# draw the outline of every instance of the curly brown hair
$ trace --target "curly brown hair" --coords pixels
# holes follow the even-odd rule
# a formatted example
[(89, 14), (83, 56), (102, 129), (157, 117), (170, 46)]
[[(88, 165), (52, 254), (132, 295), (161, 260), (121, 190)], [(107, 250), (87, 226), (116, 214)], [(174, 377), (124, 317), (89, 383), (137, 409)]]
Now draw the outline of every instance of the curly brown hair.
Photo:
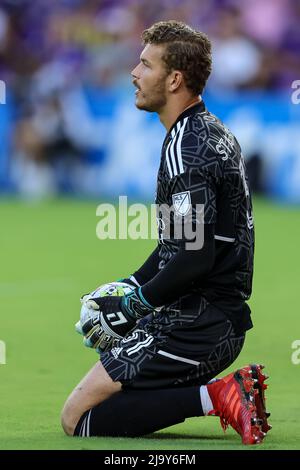
[(165, 52), (162, 58), (166, 65), (167, 73), (169, 73), (173, 70), (178, 70), (182, 72), (184, 77), (185, 83), (187, 88), (197, 95), (201, 94), (205, 86), (207, 80), (211, 72), (211, 66), (212, 62), (211, 55), (211, 43), (206, 34), (195, 30), (189, 26), (182, 22), (170, 20), (158, 22), (154, 24), (149, 28), (143, 31), (142, 36), (143, 44), (166, 45)]

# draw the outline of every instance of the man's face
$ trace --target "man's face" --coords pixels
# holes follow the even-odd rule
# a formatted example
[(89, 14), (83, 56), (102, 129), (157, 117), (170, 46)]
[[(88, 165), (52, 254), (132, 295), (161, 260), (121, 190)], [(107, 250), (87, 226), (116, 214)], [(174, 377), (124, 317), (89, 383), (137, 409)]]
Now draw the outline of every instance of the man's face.
[(138, 109), (154, 112), (158, 112), (167, 102), (166, 84), (167, 72), (162, 57), (164, 50), (164, 46), (147, 44), (141, 54), (140, 62), (131, 73), (133, 80), (133, 84), (137, 87), (135, 104)]

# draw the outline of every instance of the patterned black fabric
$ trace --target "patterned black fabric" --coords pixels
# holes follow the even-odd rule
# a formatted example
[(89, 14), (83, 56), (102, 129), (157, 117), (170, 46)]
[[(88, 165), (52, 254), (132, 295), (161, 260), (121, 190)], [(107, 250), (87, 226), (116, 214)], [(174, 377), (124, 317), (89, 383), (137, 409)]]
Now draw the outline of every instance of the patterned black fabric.
[(237, 333), (234, 329), (232, 324), (222, 312), (206, 302), (203, 298), (187, 296), (182, 299), (157, 315), (141, 320), (136, 329), (118, 342), (112, 350), (101, 355), (101, 362), (113, 380), (122, 382), (124, 388), (143, 389), (206, 384), (211, 379), (228, 367), (236, 359), (242, 348), (245, 337), (245, 333)]
[[(158, 173), (156, 203), (158, 207), (177, 205), (180, 209), (180, 200), (190, 201), (192, 209), (190, 216), (193, 224), (214, 224), (216, 249), (215, 264), (205, 280), (195, 280), (194, 285), (204, 297), (227, 313), (239, 310), (251, 294), (252, 284), (254, 244), (254, 235), (252, 206), (243, 157), (237, 140), (221, 121), (206, 110), (203, 101), (181, 114), (168, 133), (163, 144), (160, 168)], [(165, 236), (167, 222), (164, 218), (164, 210), (159, 210), (158, 217), (159, 241), (159, 269), (163, 269), (170, 259), (177, 253), (182, 242), (171, 236)], [(203, 211), (196, 211), (196, 204), (203, 205)], [(234, 321), (234, 312), (231, 319)]]
[[(138, 389), (204, 384), (228, 367), (237, 357), (242, 348), (246, 330), (251, 328), (250, 310), (245, 301), (250, 297), (252, 284), (254, 237), (252, 207), (241, 149), (236, 139), (221, 121), (207, 111), (202, 102), (182, 113), (169, 131), (163, 144), (160, 168), (158, 174), (156, 202), (159, 208), (158, 213), (159, 247), (155, 257), (158, 263), (158, 273), (154, 280), (168, 272), (167, 283), (172, 286), (169, 270), (171, 264), (173, 272), (176, 267), (173, 262), (185, 241), (174, 236), (176, 216), (188, 217), (194, 226), (201, 224), (214, 228), (210, 232), (215, 248), (214, 264), (207, 274), (189, 284), (189, 291), (174, 303), (165, 305), (157, 315), (141, 320), (135, 330), (124, 338), (110, 351), (101, 356), (101, 361), (113, 380), (121, 381), (124, 387)], [(164, 206), (175, 207), (169, 228), (168, 213)], [(192, 267), (187, 263), (181, 271), (183, 280)], [(144, 285), (142, 289), (154, 283), (153, 279)]]

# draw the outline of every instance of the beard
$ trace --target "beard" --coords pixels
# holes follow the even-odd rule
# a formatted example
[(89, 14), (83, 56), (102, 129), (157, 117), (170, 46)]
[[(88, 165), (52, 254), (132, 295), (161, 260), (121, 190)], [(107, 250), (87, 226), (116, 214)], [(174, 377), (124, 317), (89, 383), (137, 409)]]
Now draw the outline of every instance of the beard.
[(154, 85), (152, 90), (145, 93), (141, 89), (137, 95), (135, 105), (140, 110), (144, 110), (150, 112), (157, 112), (166, 105), (167, 101), (166, 93), (165, 88), (165, 82), (162, 78), (155, 86)]

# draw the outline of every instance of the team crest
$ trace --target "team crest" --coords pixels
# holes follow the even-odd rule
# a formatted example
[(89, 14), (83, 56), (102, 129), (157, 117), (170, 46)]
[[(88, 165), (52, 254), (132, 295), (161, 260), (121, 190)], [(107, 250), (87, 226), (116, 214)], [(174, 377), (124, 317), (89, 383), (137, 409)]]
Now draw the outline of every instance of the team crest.
[(172, 195), (172, 201), (174, 209), (175, 214), (179, 215), (180, 216), (184, 216), (188, 213), (191, 206), (191, 200), (190, 191), (184, 191), (186, 192), (177, 193)]

